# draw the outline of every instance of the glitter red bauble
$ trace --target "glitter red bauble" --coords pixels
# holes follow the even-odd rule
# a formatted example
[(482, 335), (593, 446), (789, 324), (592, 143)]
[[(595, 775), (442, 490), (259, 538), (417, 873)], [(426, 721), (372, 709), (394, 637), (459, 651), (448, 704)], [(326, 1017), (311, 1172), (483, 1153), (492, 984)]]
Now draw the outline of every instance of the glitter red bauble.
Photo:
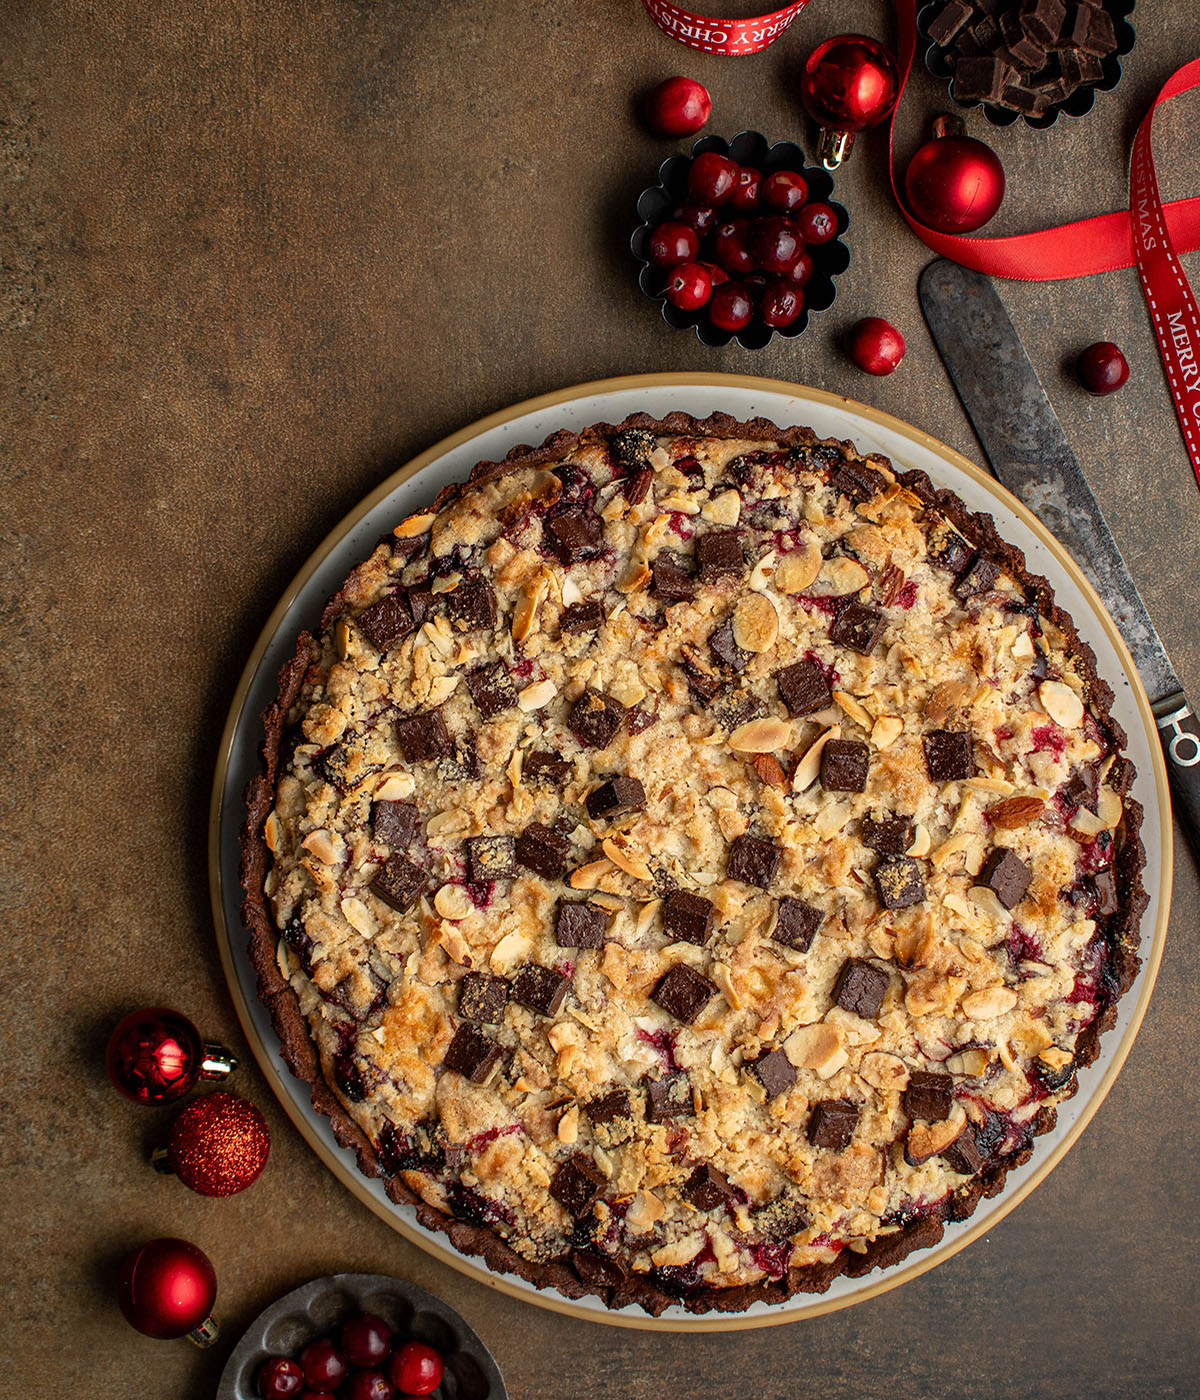
[(199, 1079), (204, 1057), (204, 1046), (196, 1027), (185, 1017), (165, 1007), (139, 1009), (125, 1017), (112, 1032), (107, 1046), (106, 1067), (114, 1086), (129, 1099), (144, 1104), (163, 1104), (172, 1102), (186, 1095)]
[(117, 1296), (121, 1311), (134, 1328), (148, 1336), (160, 1339), (181, 1337), (200, 1327), (209, 1317), (217, 1292), (217, 1280), (211, 1261), (197, 1246), (176, 1238), (158, 1238), (150, 1241), (134, 1251), (124, 1260), (117, 1278)]
[(266, 1165), (270, 1144), (269, 1130), (260, 1112), (244, 1098), (224, 1092), (213, 1092), (183, 1107), (171, 1126), (166, 1158), (171, 1170), (191, 1189), (202, 1195), (216, 1197), (236, 1194), (253, 1183)]
[(827, 168), (836, 168), (846, 157), (855, 134), (882, 122), (894, 107), (900, 85), (895, 62), (888, 50), (872, 37), (856, 34), (843, 34), (825, 41), (810, 53), (801, 80), (800, 96), (807, 111), (823, 130), (818, 152)]
[(996, 214), (1004, 197), (1005, 177), (1000, 160), (990, 148), (976, 139), (957, 134), (936, 136), (917, 150), (905, 171), (905, 190), (909, 210), (918, 221), (930, 228), (948, 234), (966, 233), (980, 228)]

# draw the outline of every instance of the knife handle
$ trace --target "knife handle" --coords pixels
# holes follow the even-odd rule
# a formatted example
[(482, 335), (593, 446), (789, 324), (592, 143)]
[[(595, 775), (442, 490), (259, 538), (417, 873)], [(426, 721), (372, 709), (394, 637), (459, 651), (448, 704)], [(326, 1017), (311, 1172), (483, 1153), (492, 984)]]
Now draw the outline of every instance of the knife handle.
[(1181, 690), (1159, 700), (1152, 708), (1163, 747), (1173, 796), (1173, 805), (1196, 856), (1200, 860), (1200, 722)]

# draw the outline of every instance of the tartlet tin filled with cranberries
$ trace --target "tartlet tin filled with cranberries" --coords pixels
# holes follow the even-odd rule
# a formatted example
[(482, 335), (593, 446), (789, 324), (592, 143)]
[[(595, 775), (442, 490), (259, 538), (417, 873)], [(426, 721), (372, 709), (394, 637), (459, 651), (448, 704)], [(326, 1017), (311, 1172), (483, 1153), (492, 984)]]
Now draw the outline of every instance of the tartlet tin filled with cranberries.
[(790, 141), (770, 145), (761, 133), (745, 130), (728, 142), (712, 135), (695, 142), (690, 155), (674, 154), (659, 169), (660, 184), (642, 191), (636, 206), (642, 222), (633, 235), (630, 248), (642, 264), (638, 284), (647, 295), (661, 301), (663, 318), (673, 329), (694, 329), (703, 344), (719, 348), (735, 339), (745, 349), (762, 349), (776, 333), (791, 338), (803, 333), (811, 313), (830, 307), (836, 295), (835, 278), (849, 266), (849, 249), (842, 240), (849, 222), (846, 210), (832, 200), (833, 181), (828, 171), (808, 165), (802, 149)]

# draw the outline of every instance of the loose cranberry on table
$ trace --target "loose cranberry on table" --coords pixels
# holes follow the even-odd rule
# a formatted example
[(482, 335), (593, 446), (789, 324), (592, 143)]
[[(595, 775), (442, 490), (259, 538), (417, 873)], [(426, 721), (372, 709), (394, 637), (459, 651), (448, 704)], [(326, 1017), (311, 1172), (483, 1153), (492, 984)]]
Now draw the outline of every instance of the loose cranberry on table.
[(308, 1389), (324, 1393), (335, 1390), (345, 1379), (348, 1371), (347, 1364), (330, 1337), (320, 1337), (306, 1346), (300, 1354), (299, 1360)]
[(767, 284), (759, 303), (759, 313), (765, 324), (773, 328), (782, 328), (792, 324), (799, 315), (804, 301), (800, 288), (783, 279), (774, 279)]
[(896, 328), (882, 318), (869, 317), (861, 320), (852, 327), (846, 338), (846, 350), (853, 362), (864, 372), (878, 376), (890, 374), (901, 363), (906, 351), (904, 338)]
[(671, 137), (686, 136), (699, 131), (706, 123), (711, 112), (711, 97), (703, 85), (681, 74), (665, 80), (654, 88), (646, 99), (645, 110), (647, 120), (652, 129), (658, 134)]
[(341, 1328), (339, 1337), (341, 1352), (350, 1365), (364, 1368), (377, 1367), (385, 1361), (392, 1349), (392, 1331), (382, 1318), (372, 1314), (361, 1314), (347, 1320)]
[(808, 187), (803, 177), (794, 171), (781, 170), (772, 173), (763, 181), (760, 198), (761, 203), (782, 213), (791, 213), (805, 203), (808, 195)]
[(742, 211), (750, 212), (759, 209), (762, 180), (762, 172), (754, 167), (739, 166), (731, 202), (734, 207)]
[(815, 202), (806, 205), (798, 211), (794, 213), (792, 217), (805, 243), (814, 244), (822, 244), (830, 241), (837, 235), (836, 217), (831, 207), (825, 203)]
[(699, 203), (714, 206), (724, 204), (731, 199), (736, 182), (739, 167), (734, 161), (709, 150), (695, 157), (689, 170), (688, 187), (691, 197)]
[(1102, 341), (1092, 344), (1083, 351), (1077, 363), (1077, 371), (1083, 387), (1093, 396), (1103, 396), (1114, 392), (1122, 387), (1129, 378), (1129, 365), (1119, 347), (1115, 343)]
[(804, 244), (794, 223), (780, 214), (758, 219), (751, 233), (751, 250), (760, 268), (770, 273), (783, 274), (794, 265), (804, 250)]
[(714, 289), (709, 305), (708, 318), (717, 329), (735, 332), (745, 328), (750, 322), (753, 312), (753, 305), (746, 289), (739, 282), (729, 281)]
[(256, 1388), (261, 1400), (298, 1400), (304, 1387), (304, 1375), (299, 1363), (288, 1358), (274, 1357), (263, 1363), (256, 1374)]
[(699, 251), (699, 240), (695, 231), (683, 224), (674, 222), (666, 222), (655, 229), (651, 236), (649, 246), (650, 259), (658, 266), (668, 268), (680, 263), (695, 260)]
[(339, 1393), (340, 1400), (395, 1400), (396, 1394), (395, 1388), (382, 1371), (375, 1369), (354, 1371)]
[(397, 1350), (391, 1361), (389, 1372), (392, 1383), (406, 1396), (422, 1396), (430, 1394), (440, 1384), (444, 1369), (442, 1358), (436, 1350), (422, 1342), (409, 1342)]
[(682, 310), (693, 310), (707, 304), (712, 291), (712, 276), (702, 265), (690, 262), (680, 264), (671, 270), (667, 281), (665, 294), (671, 304)]

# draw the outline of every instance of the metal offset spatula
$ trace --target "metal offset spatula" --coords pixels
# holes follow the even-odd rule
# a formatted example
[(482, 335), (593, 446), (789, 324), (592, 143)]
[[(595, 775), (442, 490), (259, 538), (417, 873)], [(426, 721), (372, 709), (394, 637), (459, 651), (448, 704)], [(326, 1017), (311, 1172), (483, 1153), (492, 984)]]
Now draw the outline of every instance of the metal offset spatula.
[(1023, 501), (1069, 552), (1099, 594), (1127, 644), (1153, 707), (1177, 811), (1195, 854), (1200, 858), (1200, 727), (1066, 436), (993, 284), (986, 276), (939, 259), (925, 269), (918, 284), (921, 306), (936, 345), (997, 479)]

